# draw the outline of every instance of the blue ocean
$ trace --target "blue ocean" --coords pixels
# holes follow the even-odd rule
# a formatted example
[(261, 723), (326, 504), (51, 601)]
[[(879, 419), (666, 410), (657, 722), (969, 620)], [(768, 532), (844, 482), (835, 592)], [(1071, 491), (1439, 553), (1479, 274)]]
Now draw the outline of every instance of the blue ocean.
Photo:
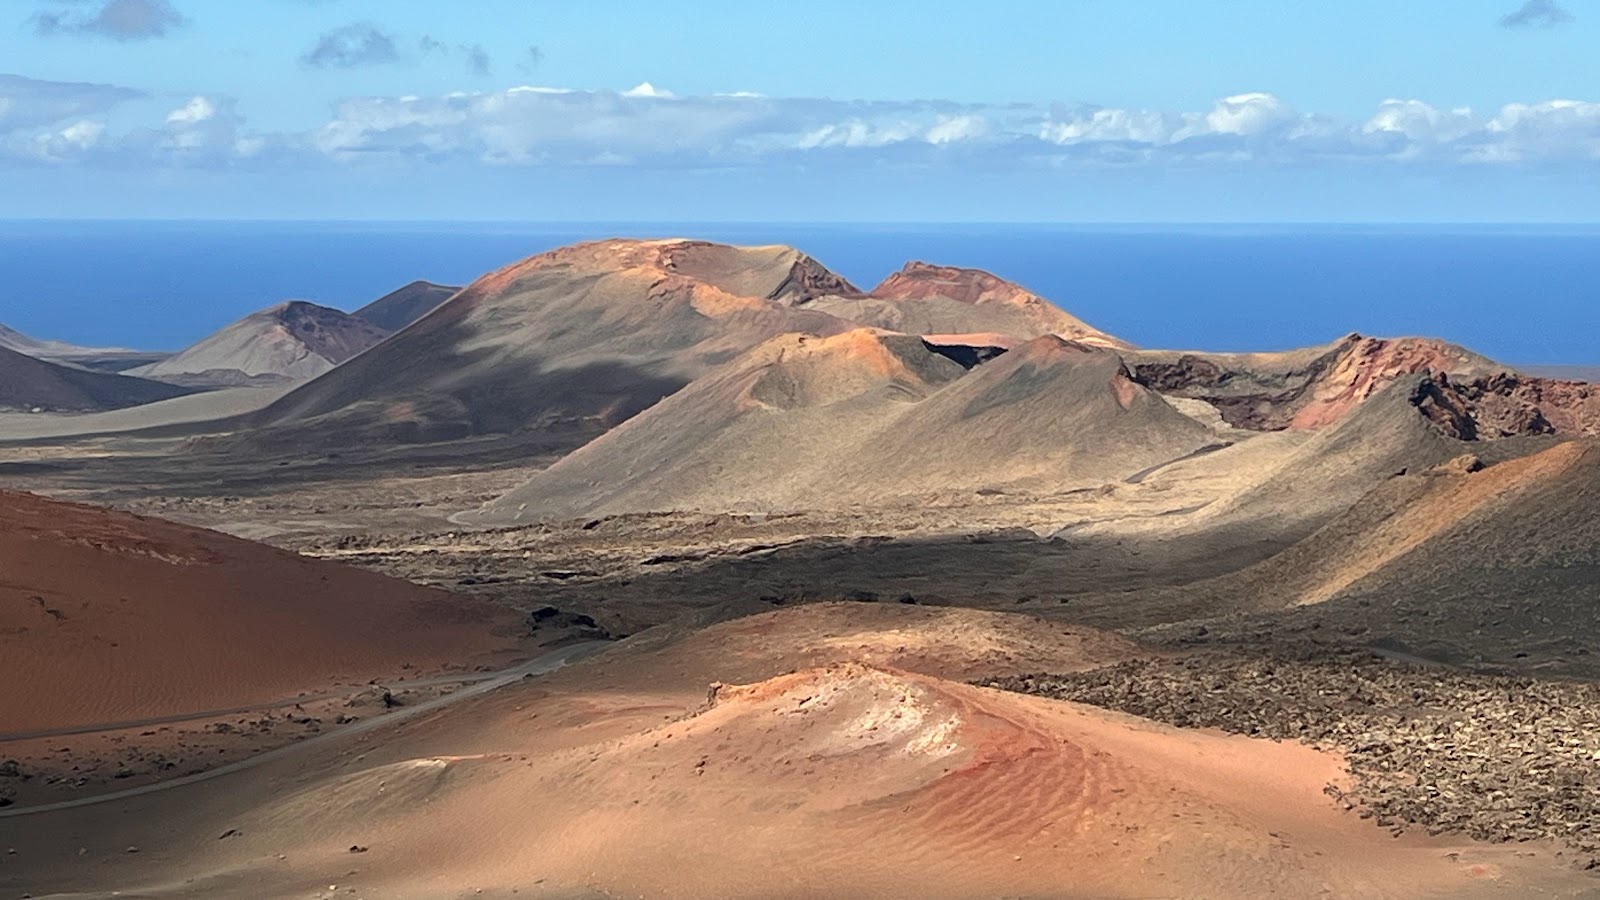
[(738, 243), (795, 245), (865, 288), (910, 259), (983, 268), (1022, 284), (1096, 326), (1143, 346), (1217, 350), (1277, 349), (1328, 342), (1351, 330), (1376, 335), (1421, 334), (1442, 337), (1511, 364), (1600, 365), (1600, 226), (1212, 226), (424, 223), (43, 221), (0, 221), (0, 322), (36, 337), (146, 349), (177, 349), (249, 311), (292, 297), (351, 310), (415, 278), (457, 284), (527, 255), (578, 240), (610, 236), (685, 236)]

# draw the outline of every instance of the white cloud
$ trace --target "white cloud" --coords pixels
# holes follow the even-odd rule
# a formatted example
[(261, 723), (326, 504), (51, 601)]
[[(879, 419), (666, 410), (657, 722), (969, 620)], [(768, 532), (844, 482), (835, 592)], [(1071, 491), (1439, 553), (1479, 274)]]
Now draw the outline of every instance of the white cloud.
[(1286, 101), (1268, 92), (1235, 93), (1197, 111), (937, 102), (883, 102), (771, 97), (748, 93), (677, 95), (646, 82), (628, 90), (585, 90), (527, 84), (500, 91), (459, 91), (441, 95), (349, 98), (317, 126), (294, 133), (252, 132), (231, 98), (203, 95), (153, 111), (149, 126), (109, 130), (109, 112), (142, 95), (119, 87), (54, 83), (0, 75), (0, 163), (177, 166), (359, 166), (375, 160), (399, 165), (622, 166), (668, 169), (810, 164), (834, 165), (1093, 166), (1390, 164), (1419, 165), (1594, 163), (1600, 160), (1600, 103), (1564, 99), (1512, 104), (1491, 112), (1440, 108), (1418, 99), (1384, 99), (1368, 117), (1344, 119), (1298, 111)]
[(1469, 134), (1478, 127), (1471, 108), (1460, 108), (1452, 110), (1440, 110), (1420, 100), (1385, 99), (1377, 111), (1361, 128), (1365, 134), (1385, 133), (1402, 135), (1408, 140), (1417, 144), (1432, 144), (1456, 140)]
[(1290, 107), (1272, 94), (1256, 92), (1231, 96), (1218, 101), (1205, 118), (1206, 132), (1214, 134), (1256, 135), (1275, 127), (1293, 122), (1297, 117)]
[(1061, 111), (1045, 120), (1038, 131), (1040, 139), (1054, 144), (1065, 145), (1105, 142), (1157, 145), (1170, 143), (1181, 130), (1191, 127), (1194, 118), (1151, 111), (1091, 108), (1069, 112)]
[(925, 133), (923, 137), (928, 143), (938, 145), (955, 143), (980, 139), (988, 133), (988, 122), (983, 116), (973, 115), (951, 115), (940, 117), (938, 122)]
[(96, 143), (105, 130), (105, 126), (96, 122), (84, 120), (74, 123), (61, 130), (58, 135), (65, 141), (80, 148), (86, 148)]
[(633, 98), (653, 98), (670, 99), (676, 97), (672, 92), (659, 89), (649, 82), (643, 82), (632, 89), (622, 92), (622, 96)]
[(207, 97), (197, 96), (181, 107), (170, 112), (166, 118), (166, 123), (179, 125), (196, 124), (212, 118), (216, 115), (216, 107)]
[(1522, 162), (1546, 158), (1562, 158), (1600, 162), (1600, 103), (1572, 100), (1550, 100), (1534, 104), (1516, 103), (1505, 105), (1485, 126), (1491, 152), (1485, 159)]

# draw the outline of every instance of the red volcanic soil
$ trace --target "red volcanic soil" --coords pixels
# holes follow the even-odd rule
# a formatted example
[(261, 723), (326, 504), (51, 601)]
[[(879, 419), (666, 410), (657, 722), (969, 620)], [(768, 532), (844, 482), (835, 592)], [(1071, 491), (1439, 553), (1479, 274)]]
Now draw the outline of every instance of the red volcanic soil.
[(901, 270), (890, 275), (871, 291), (872, 296), (889, 299), (912, 300), (943, 297), (970, 304), (993, 303), (1023, 304), (1038, 298), (1020, 287), (982, 270), (936, 265), (920, 262), (909, 262)]
[(340, 682), (351, 684), (398, 673), (405, 663), (419, 668), (480, 661), (510, 647), (513, 622), (511, 615), (485, 604), (375, 574), (288, 553), (219, 534), (100, 508), (57, 502), (26, 494), (0, 492), (0, 684), (0, 732), (13, 733), (176, 715), (281, 700)]
[[(513, 742), (487, 752), (437, 752), (326, 779), (243, 820), (241, 830), (292, 860), (272, 877), (333, 870), (355, 834), (371, 848), (349, 880), (367, 892), (453, 896), (467, 886), (501, 894), (533, 883), (558, 893), (584, 888), (602, 895), (694, 897), (1112, 897), (1477, 896), (1492, 893), (1499, 867), (1475, 863), (1461, 846), (1412, 836), (1401, 840), (1333, 806), (1323, 787), (1344, 781), (1339, 758), (1303, 746), (1173, 729), (1083, 707), (975, 688), (926, 675), (851, 663), (794, 672), (744, 686), (715, 686), (709, 702), (688, 718), (658, 713), (653, 728), (537, 754)], [(545, 709), (536, 728), (582, 732), (586, 726)], [(610, 704), (650, 702), (642, 696), (602, 698)]]
[[(326, 746), (269, 764), (264, 777), (212, 782), (130, 800), (108, 819), (100, 809), (43, 815), (17, 836), (13, 868), (45, 890), (177, 885), (204, 896), (469, 896), (834, 897), (1521, 897), (1580, 884), (1525, 848), (1485, 848), (1413, 833), (1397, 838), (1335, 805), (1323, 788), (1347, 780), (1339, 757), (1300, 745), (1173, 728), (1087, 707), (959, 684), (955, 679), (1029, 670), (1033, 665), (1079, 671), (1138, 654), (1141, 650), (1113, 635), (1016, 615), (899, 605), (830, 604), (781, 610), (693, 630), (692, 624), (654, 630), (549, 676), (483, 695), (388, 731), (359, 748)], [(112, 837), (90, 844), (90, 867), (76, 847), (83, 828)]]

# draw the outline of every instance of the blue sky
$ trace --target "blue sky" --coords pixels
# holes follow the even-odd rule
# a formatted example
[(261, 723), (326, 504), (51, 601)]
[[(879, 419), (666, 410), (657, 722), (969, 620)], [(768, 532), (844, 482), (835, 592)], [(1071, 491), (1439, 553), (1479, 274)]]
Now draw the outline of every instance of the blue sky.
[(1600, 6), (1596, 0), (1455, 0), (1451, 2), (996, 0), (981, 3), (701, 0), (683, 3), (463, 0), (450, 4), (347, 0), (8, 0), (0, 9), (0, 216), (129, 217), (1048, 221), (1597, 221), (1600, 211)]

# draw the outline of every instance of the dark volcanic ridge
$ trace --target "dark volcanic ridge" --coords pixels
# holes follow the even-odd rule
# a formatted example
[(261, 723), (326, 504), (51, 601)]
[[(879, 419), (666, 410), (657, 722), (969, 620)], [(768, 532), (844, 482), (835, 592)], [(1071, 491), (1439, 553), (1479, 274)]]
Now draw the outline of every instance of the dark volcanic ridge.
[(400, 331), (433, 310), (460, 291), (461, 287), (441, 285), (419, 280), (404, 286), (354, 311), (351, 315), (390, 333)]
[(38, 359), (0, 346), (0, 409), (49, 412), (93, 412), (126, 408), (180, 396), (193, 392), (187, 388), (125, 375), (89, 370)]

